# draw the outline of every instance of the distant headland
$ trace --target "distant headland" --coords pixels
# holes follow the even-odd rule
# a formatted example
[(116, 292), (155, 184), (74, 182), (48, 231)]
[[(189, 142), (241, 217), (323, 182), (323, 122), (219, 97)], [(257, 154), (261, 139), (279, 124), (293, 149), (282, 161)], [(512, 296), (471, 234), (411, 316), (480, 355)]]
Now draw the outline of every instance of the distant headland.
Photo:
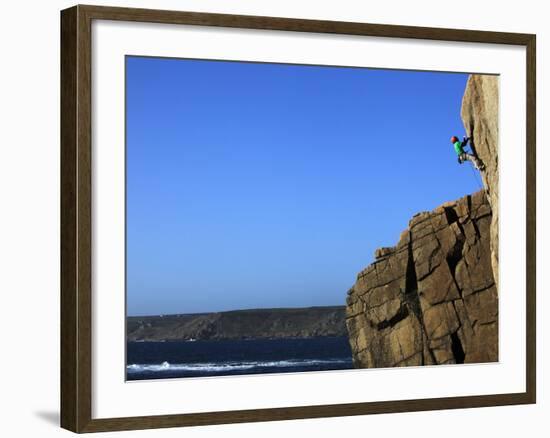
[(208, 313), (132, 316), (127, 316), (127, 341), (176, 341), (258, 339), (303, 338), (331, 336), (348, 336), (345, 321), (345, 306), (341, 306), (327, 306), (296, 308), (267, 308), (238, 310)]

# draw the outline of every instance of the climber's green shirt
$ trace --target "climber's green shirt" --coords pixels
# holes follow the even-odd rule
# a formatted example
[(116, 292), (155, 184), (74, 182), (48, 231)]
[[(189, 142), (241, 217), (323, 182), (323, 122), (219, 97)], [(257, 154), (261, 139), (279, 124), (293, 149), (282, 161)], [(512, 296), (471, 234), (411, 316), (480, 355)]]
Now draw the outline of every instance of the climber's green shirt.
[(454, 143), (454, 148), (457, 155), (461, 155), (464, 152), (462, 147), (462, 143), (459, 141), (458, 141)]

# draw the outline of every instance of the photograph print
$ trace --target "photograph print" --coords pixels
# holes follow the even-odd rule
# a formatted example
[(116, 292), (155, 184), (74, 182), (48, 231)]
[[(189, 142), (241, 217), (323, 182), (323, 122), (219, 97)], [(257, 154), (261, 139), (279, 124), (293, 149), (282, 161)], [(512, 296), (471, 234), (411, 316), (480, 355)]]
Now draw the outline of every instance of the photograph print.
[(210, 60), (127, 56), (125, 62), (126, 164), (126, 380), (134, 380), (307, 372), (330, 372), (374, 368), (432, 366), (495, 362), (499, 361), (498, 264), (498, 132), (499, 80), (498, 75)]

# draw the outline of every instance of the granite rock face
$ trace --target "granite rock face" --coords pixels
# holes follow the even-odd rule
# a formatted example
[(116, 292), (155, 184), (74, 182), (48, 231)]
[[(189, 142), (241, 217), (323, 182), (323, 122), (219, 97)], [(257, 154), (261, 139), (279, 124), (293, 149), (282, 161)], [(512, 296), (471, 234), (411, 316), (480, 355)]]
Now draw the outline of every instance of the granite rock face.
[(355, 368), (442, 364), (492, 362), (498, 360), (498, 297), (491, 264), (490, 230), (492, 222), (492, 210), (484, 190), (442, 205), (431, 212), (423, 212), (413, 217), (396, 246), (377, 250), (375, 262), (358, 274), (357, 281), (347, 294), (346, 321)]
[(498, 286), (498, 237), (499, 215), (498, 144), (498, 117), (499, 95), (498, 77), (487, 75), (470, 75), (462, 101), (461, 115), (467, 135), (471, 137), (474, 149), (487, 168), (481, 173), (484, 186), (486, 190), (488, 201), (491, 206), (493, 215), (490, 229), (491, 251), (491, 260), (494, 278)]
[(347, 294), (346, 321), (355, 367), (383, 367), (440, 364), (493, 362), (498, 360), (498, 235), (499, 214), (498, 145), (498, 111), (499, 99), (498, 76), (470, 75), (462, 101), (461, 115), (467, 135), (471, 137), (472, 147), (486, 167), (481, 173), (484, 190), (443, 205), (430, 212), (424, 212), (414, 216), (395, 247), (386, 247), (376, 250), (374, 263), (358, 274), (356, 283)]

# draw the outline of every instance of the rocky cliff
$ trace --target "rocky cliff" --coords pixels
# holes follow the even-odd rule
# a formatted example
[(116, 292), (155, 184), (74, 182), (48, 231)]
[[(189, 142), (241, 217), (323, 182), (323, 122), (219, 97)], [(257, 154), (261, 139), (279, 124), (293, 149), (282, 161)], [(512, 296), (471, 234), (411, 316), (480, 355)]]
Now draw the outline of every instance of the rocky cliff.
[(467, 135), (471, 137), (473, 147), (480, 158), (486, 166), (485, 170), (481, 174), (484, 186), (486, 190), (488, 201), (491, 206), (493, 215), (490, 230), (491, 260), (495, 280), (498, 286), (498, 248), (499, 202), (498, 157), (498, 107), (499, 103), (498, 76), (482, 75), (470, 75), (463, 98), (461, 113), (463, 122)]
[(462, 103), (462, 116), (466, 131), (473, 139), (473, 146), (486, 167), (482, 174), (485, 190), (442, 205), (431, 212), (422, 212), (413, 217), (395, 247), (379, 248), (375, 254), (375, 262), (358, 274), (356, 282), (347, 294), (346, 321), (355, 367), (383, 367), (440, 364), (490, 362), (498, 361), (498, 295), (497, 291), (498, 267), (498, 159), (497, 155), (498, 135), (498, 77), (470, 75)]
[(169, 341), (202, 340), (288, 338), (302, 338), (328, 336), (346, 336), (345, 313), (345, 306), (319, 306), (321, 307), (297, 308), (250, 309), (210, 313), (145, 316), (132, 316), (127, 318), (127, 341)]

